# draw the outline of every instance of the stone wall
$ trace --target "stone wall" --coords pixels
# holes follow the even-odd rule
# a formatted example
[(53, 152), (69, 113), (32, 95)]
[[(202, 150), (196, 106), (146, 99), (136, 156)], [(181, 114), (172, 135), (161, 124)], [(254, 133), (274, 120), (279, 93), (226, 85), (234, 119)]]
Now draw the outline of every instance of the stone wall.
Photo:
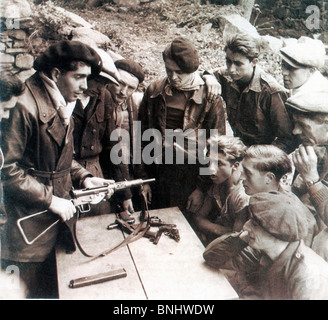
[(28, 52), (27, 40), (32, 31), (33, 25), (33, 20), (31, 17), (31, 9), (29, 5), (26, 1), (2, 1), (1, 6), (1, 23), (0, 46), (0, 69), (4, 71), (9, 71), (14, 74), (15, 74), (23, 81), (24, 81), (35, 72), (33, 68), (34, 56)]

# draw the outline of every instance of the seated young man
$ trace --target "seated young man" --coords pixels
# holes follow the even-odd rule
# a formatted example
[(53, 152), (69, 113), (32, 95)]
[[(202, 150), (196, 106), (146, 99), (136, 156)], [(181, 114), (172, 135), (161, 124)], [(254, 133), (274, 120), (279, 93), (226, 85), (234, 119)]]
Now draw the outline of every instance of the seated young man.
[(243, 182), (246, 194), (251, 196), (260, 193), (270, 193), (274, 195), (278, 195), (281, 199), (282, 204), (290, 202), (300, 206), (306, 214), (309, 227), (307, 238), (304, 240), (306, 245), (310, 246), (316, 231), (316, 222), (311, 212), (299, 199), (295, 194), (285, 189), (281, 186), (282, 178), (292, 171), (292, 164), (290, 159), (286, 153), (280, 149), (272, 145), (255, 145), (248, 148), (242, 163), (242, 168), (241, 179)]
[[(248, 148), (242, 162), (242, 169), (241, 178), (246, 192), (250, 197), (248, 209), (250, 218), (242, 228), (249, 232), (248, 246), (240, 240), (238, 232), (228, 233), (210, 243), (203, 256), (208, 264), (215, 267), (237, 271), (234, 280), (234, 284), (240, 295), (246, 295), (253, 294), (267, 297), (276, 298), (300, 298), (307, 296), (313, 296), (314, 291), (304, 291), (304, 296), (297, 285), (295, 290), (286, 289), (287, 285), (291, 284), (295, 285), (295, 276), (290, 274), (291, 270), (286, 269), (290, 277), (286, 279), (284, 275), (279, 274), (279, 261), (271, 249), (283, 240), (283, 246), (277, 251), (286, 257), (281, 263), (287, 263), (292, 260), (294, 253), (299, 249), (302, 254), (312, 256), (322, 264), (321, 260), (308, 248), (311, 244), (315, 231), (315, 219), (306, 206), (293, 193), (283, 189), (280, 185), (282, 177), (291, 171), (291, 162), (287, 154), (277, 147), (270, 145), (255, 145)], [(255, 232), (250, 228), (255, 220), (262, 227)], [(271, 271), (276, 273), (277, 288), (275, 288)], [(303, 270), (303, 265), (293, 261), (297, 268)], [(307, 271), (304, 275), (304, 281), (310, 280)], [(261, 288), (265, 286), (264, 291), (259, 292)], [(291, 249), (285, 252), (286, 247)]]
[(240, 177), (241, 172), (240, 167), (240, 163), (245, 153), (246, 148), (239, 138), (224, 136), (213, 136), (208, 141), (209, 144), (214, 143), (218, 146), (218, 152), (209, 152), (208, 156), (210, 160), (209, 170), (210, 178), (213, 183), (206, 195), (202, 207), (193, 216), (194, 228), (202, 242), (206, 244), (223, 234), (230, 231), (240, 231), (247, 218), (247, 213), (244, 209), (248, 204), (249, 197), (245, 194)]

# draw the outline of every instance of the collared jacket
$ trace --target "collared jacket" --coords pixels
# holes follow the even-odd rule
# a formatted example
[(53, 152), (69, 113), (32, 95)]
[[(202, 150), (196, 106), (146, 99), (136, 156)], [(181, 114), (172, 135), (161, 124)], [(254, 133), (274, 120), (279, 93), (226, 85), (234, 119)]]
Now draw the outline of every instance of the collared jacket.
[[(152, 186), (154, 205), (159, 207), (168, 206), (178, 206), (182, 208), (185, 206), (187, 198), (201, 181), (197, 180), (199, 175), (198, 165), (187, 164), (188, 158), (185, 153), (184, 165), (176, 164), (166, 166), (164, 158), (163, 165), (158, 165), (154, 163), (145, 166), (145, 170), (150, 178), (156, 178), (156, 182)], [(184, 112), (182, 130), (194, 133), (196, 138), (199, 129), (205, 129), (207, 139), (215, 132), (211, 132), (211, 128), (220, 135), (226, 134), (226, 117), (224, 105), (221, 97), (213, 102), (207, 100), (207, 91), (205, 85), (201, 85), (199, 88), (190, 93), (190, 98), (188, 98)], [(142, 133), (149, 129), (153, 129), (158, 130), (161, 135), (162, 141), (160, 141), (162, 150), (162, 156), (165, 156), (164, 146), (167, 146), (166, 135), (166, 131), (167, 107), (165, 99), (165, 90), (168, 85), (168, 77), (163, 78), (150, 84), (145, 93), (139, 109), (139, 114), (138, 119), (141, 121)], [(189, 141), (189, 136), (184, 141), (186, 151)], [(143, 141), (144, 149), (148, 143)]]
[[(207, 137), (209, 137), (209, 129), (217, 129), (219, 134), (225, 135), (226, 131), (226, 119), (224, 105), (222, 99), (218, 99), (214, 102), (209, 102), (206, 98), (207, 93), (205, 84), (197, 90), (195, 90), (188, 103), (184, 113), (183, 128), (180, 128), (184, 131), (190, 129), (197, 131), (199, 129), (207, 129)], [(149, 129), (157, 129), (161, 132), (163, 143), (165, 139), (166, 119), (166, 111), (167, 113), (164, 90), (167, 83), (168, 85), (167, 78), (153, 82), (146, 90), (143, 100), (139, 109), (139, 120), (141, 121), (142, 131)]]
[(246, 145), (261, 144), (271, 144), (275, 145), (288, 153), (292, 152), (296, 146), (295, 138), (292, 133), (293, 127), (290, 117), (285, 107), (284, 103), (287, 98), (286, 92), (273, 77), (261, 70), (259, 66), (256, 65), (253, 78), (250, 83), (241, 93), (236, 83), (228, 76), (226, 69), (220, 69), (214, 72), (214, 74), (222, 86), (222, 97), (226, 104), (228, 120), (235, 135), (241, 138)]
[[(72, 118), (67, 130), (63, 125), (55, 107), (39, 75), (35, 73), (26, 83), (26, 89), (24, 93), (19, 99), (8, 120), (3, 127), (2, 146), (5, 158), (5, 162), (2, 171), (2, 178), (4, 182), (4, 201), (7, 213), (7, 221), (2, 239), (2, 258), (12, 260), (24, 262), (40, 262), (44, 261), (55, 245), (60, 228), (59, 224), (52, 228), (32, 245), (26, 245), (16, 225), (17, 219), (48, 209), (52, 200), (53, 195), (67, 199), (71, 198), (69, 192), (73, 184), (77, 189), (90, 173), (73, 160), (73, 123)], [(25, 231), (30, 240), (60, 217), (49, 212), (30, 220), (25, 226)]]
[[(74, 125), (74, 148), (75, 154), (74, 158), (94, 175), (100, 177), (110, 178), (119, 181), (130, 180), (132, 176), (131, 170), (128, 168), (133, 166), (132, 159), (132, 143), (130, 147), (130, 166), (127, 164), (122, 164), (114, 165), (111, 160), (110, 155), (111, 149), (119, 142), (111, 139), (111, 134), (117, 127), (114, 115), (116, 105), (111, 94), (101, 82), (94, 79), (88, 82), (88, 89), (86, 93), (90, 96), (89, 103), (84, 111), (79, 101), (73, 113)], [(138, 108), (132, 96), (126, 102), (128, 108), (130, 129), (129, 132), (131, 144), (131, 139), (133, 131), (133, 121), (137, 119), (137, 114)], [(128, 199), (132, 197), (130, 190), (128, 189), (123, 192), (123, 198)]]
[(204, 257), (207, 263), (214, 268), (229, 269), (242, 272), (257, 274), (258, 278), (258, 283), (254, 286), (258, 288), (257, 295), (259, 299), (294, 300), (328, 300), (328, 263), (325, 261), (310, 248), (306, 246), (302, 240), (289, 243), (286, 248), (274, 262), (265, 254), (253, 249), (245, 244), (238, 236), (239, 233), (226, 235), (213, 241), (206, 249), (204, 253)]

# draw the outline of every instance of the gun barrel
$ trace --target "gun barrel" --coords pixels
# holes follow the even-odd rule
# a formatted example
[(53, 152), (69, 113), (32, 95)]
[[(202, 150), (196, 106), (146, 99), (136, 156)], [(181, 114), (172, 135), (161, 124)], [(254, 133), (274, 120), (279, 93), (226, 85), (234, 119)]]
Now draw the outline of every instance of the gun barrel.
[(114, 190), (119, 190), (127, 188), (134, 186), (140, 185), (147, 184), (150, 182), (152, 182), (156, 180), (153, 178), (151, 179), (142, 180), (144, 179), (129, 180), (120, 182), (114, 184)]

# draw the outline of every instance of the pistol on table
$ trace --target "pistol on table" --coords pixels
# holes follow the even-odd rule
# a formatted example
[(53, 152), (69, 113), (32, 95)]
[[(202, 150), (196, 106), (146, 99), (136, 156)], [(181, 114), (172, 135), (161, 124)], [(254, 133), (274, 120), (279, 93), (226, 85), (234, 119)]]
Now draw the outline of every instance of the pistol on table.
[[(150, 217), (149, 222), (150, 227), (158, 227), (158, 231), (154, 232), (149, 230), (144, 234), (144, 237), (149, 238), (154, 244), (158, 244), (159, 241), (163, 232), (167, 236), (173, 239), (178, 242), (180, 239), (180, 235), (176, 225), (174, 224), (169, 224), (163, 221), (157, 217)], [(136, 226), (134, 223), (134, 218), (129, 221), (125, 221), (117, 217), (115, 223), (108, 225), (107, 228), (109, 230), (119, 227), (124, 231), (129, 233), (133, 232), (133, 231)]]

